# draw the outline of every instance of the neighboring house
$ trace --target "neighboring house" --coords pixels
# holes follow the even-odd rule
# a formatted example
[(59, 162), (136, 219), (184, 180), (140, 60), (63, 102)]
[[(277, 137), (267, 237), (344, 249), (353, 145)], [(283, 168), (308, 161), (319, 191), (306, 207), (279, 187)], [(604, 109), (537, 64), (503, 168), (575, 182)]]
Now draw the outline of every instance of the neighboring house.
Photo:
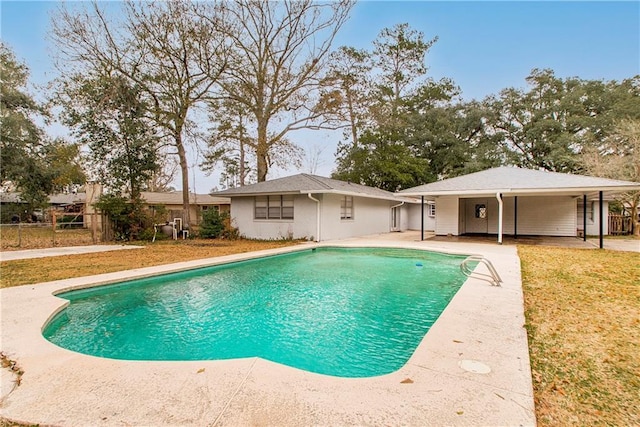
[[(166, 210), (166, 216), (163, 220), (171, 223), (176, 218), (183, 218), (182, 211), (183, 213), (183, 196), (181, 191), (173, 192), (142, 192), (141, 197), (147, 206), (153, 213), (157, 212), (160, 208)], [(222, 212), (228, 212), (230, 209), (230, 199), (227, 197), (218, 197), (207, 194), (201, 194), (189, 193), (190, 205), (190, 215), (193, 221), (198, 225), (201, 221), (203, 212), (209, 209), (213, 209)]]
[[(27, 203), (23, 201), (19, 192), (0, 192), (0, 202), (2, 213), (2, 223), (17, 222), (25, 222), (50, 221), (53, 213), (60, 215), (65, 214), (69, 216), (83, 214), (85, 204), (86, 196), (85, 192), (57, 194), (49, 196), (49, 206), (46, 210), (39, 209), (33, 212), (28, 212), (26, 209)], [(83, 217), (79, 217), (79, 222), (83, 221)]]
[[(231, 198), (231, 217), (242, 235), (249, 238), (266, 239), (294, 238), (320, 241), (346, 238), (393, 231), (401, 231), (413, 228), (419, 229), (421, 208), (416, 199), (405, 197), (399, 197), (393, 193), (379, 189), (309, 174), (300, 174), (218, 192), (213, 194)], [(432, 209), (425, 209), (425, 222), (427, 227), (435, 225), (435, 217), (427, 216)]]
[[(77, 216), (76, 221), (84, 224), (84, 227), (89, 227), (96, 211), (94, 206), (102, 194), (102, 187), (98, 184), (86, 184), (83, 191), (75, 193), (59, 194), (49, 196), (49, 208), (43, 212), (29, 213), (28, 218), (25, 214), (22, 201), (19, 193), (12, 193), (0, 192), (0, 202), (2, 206), (2, 222), (35, 221), (51, 221), (52, 213), (73, 215)], [(182, 218), (182, 192), (142, 192), (141, 196), (146, 206), (154, 213), (162, 206), (167, 216), (161, 221), (172, 222), (176, 218)], [(190, 200), (191, 218), (198, 224), (202, 218), (202, 212), (211, 209), (228, 212), (230, 208), (230, 199), (223, 197), (215, 197), (208, 194), (198, 194), (190, 193)], [(95, 217), (99, 227), (102, 220), (99, 215)]]
[(436, 235), (493, 234), (498, 235), (498, 242), (502, 242), (503, 234), (511, 235), (576, 236), (584, 234), (597, 235), (608, 234), (607, 225), (608, 202), (614, 194), (627, 191), (640, 190), (640, 183), (577, 175), (531, 170), (512, 167), (500, 167), (431, 183), (400, 191), (399, 195), (419, 197), (436, 202), (437, 207), (435, 230)]

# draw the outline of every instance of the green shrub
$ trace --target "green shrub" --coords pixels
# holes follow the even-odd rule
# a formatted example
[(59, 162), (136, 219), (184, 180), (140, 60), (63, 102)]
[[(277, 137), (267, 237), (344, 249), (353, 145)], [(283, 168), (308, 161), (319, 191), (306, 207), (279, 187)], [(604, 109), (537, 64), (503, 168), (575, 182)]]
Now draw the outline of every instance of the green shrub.
[[(149, 228), (146, 228), (140, 231), (138, 235), (138, 240), (147, 241), (152, 241), (154, 236), (154, 231), (153, 227)], [(156, 240), (159, 240), (159, 236), (166, 237), (163, 233), (159, 232), (158, 231), (158, 236), (156, 236)]]
[(140, 232), (144, 229), (149, 227), (151, 220), (147, 214), (143, 210), (141, 199), (130, 200), (119, 195), (113, 195), (107, 194), (101, 196), (95, 206), (108, 216), (112, 226), (115, 240), (120, 242), (120, 240), (127, 241), (136, 240)]
[(199, 236), (202, 238), (221, 238), (226, 227), (225, 225), (229, 217), (229, 214), (225, 212), (221, 213), (216, 210), (211, 209), (203, 212), (202, 219), (199, 230)]

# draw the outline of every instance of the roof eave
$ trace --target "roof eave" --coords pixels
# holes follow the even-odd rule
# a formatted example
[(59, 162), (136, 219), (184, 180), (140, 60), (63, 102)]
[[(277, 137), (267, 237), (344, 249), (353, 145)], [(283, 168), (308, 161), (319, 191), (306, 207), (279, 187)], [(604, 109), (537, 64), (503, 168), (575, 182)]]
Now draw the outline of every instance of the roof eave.
[(545, 189), (536, 188), (524, 189), (513, 189), (509, 188), (486, 190), (452, 190), (430, 191), (414, 191), (406, 193), (398, 193), (403, 196), (414, 196), (418, 197), (423, 196), (435, 197), (452, 196), (493, 196), (498, 193), (505, 195), (513, 196), (522, 195), (527, 196), (542, 195), (575, 195), (590, 194), (601, 191), (611, 193), (621, 193), (629, 191), (640, 191), (640, 185), (624, 185), (622, 186), (582, 187), (564, 187)]
[[(316, 190), (304, 192), (304, 194), (332, 194), (359, 197), (381, 200), (393, 201), (394, 202), (399, 201), (403, 201), (393, 193), (391, 193), (387, 196), (383, 195), (375, 195), (363, 193), (346, 191), (338, 190), (332, 189), (334, 190)], [(408, 197), (406, 202), (411, 202)]]

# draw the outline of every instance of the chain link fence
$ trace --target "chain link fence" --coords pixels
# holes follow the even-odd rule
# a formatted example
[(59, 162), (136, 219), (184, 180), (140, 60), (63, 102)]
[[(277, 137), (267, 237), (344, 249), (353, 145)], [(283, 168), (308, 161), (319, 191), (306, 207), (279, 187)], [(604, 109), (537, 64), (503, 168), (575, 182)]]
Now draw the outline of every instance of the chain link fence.
[(0, 250), (16, 250), (70, 246), (77, 246), (97, 244), (105, 240), (101, 220), (96, 220), (99, 216), (93, 216), (88, 225), (80, 217), (80, 221), (64, 221), (10, 224), (0, 224)]

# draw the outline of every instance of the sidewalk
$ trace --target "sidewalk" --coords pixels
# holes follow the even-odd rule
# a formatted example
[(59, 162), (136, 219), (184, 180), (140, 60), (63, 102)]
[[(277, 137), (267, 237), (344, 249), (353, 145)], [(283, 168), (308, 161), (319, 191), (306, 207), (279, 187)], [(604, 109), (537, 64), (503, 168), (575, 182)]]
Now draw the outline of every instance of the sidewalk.
[(117, 250), (123, 250), (144, 248), (143, 246), (123, 245), (93, 245), (89, 246), (85, 246), (65, 247), (38, 249), (15, 251), (4, 251), (0, 252), (0, 261), (8, 261), (24, 259), (31, 259), (55, 256), (74, 255), (99, 252), (103, 252)]
[[(606, 237), (603, 241), (604, 249), (620, 251), (640, 252), (640, 240), (634, 239), (606, 239)], [(588, 238), (587, 242), (591, 244), (598, 249), (599, 246), (599, 239), (594, 239)]]

